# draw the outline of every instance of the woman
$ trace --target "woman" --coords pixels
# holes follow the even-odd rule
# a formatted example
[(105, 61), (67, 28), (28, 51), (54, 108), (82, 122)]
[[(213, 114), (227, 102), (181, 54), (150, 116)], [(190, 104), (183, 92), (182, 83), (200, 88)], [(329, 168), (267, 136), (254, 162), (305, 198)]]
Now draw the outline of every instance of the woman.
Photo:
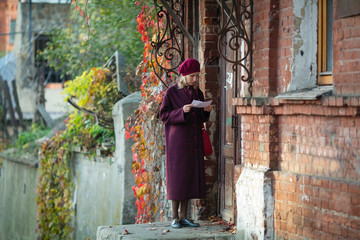
[[(177, 84), (172, 85), (166, 92), (160, 110), (160, 117), (165, 125), (166, 165), (166, 175), (167, 195), (169, 200), (172, 200), (172, 215), (173, 219), (171, 226), (175, 228), (188, 227), (197, 227), (200, 225), (187, 218), (188, 199), (201, 198), (205, 198), (205, 182), (204, 159), (202, 133), (202, 124), (209, 119), (210, 113), (212, 106), (204, 108), (194, 108), (191, 102), (194, 100), (204, 101), (204, 96), (202, 92), (198, 87), (198, 81), (200, 70), (200, 64), (196, 59), (189, 58), (180, 65), (178, 70), (182, 76)], [(178, 214), (180, 206), (180, 216)]]

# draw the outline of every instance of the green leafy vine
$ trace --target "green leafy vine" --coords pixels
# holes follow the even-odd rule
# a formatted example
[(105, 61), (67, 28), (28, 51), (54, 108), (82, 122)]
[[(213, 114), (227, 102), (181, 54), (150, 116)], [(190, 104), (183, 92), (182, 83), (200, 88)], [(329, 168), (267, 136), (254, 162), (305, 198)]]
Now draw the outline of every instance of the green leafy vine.
[[(73, 197), (74, 185), (72, 181), (71, 162), (74, 149), (78, 147), (94, 156), (96, 150), (105, 139), (114, 142), (115, 135), (113, 129), (106, 129), (100, 126), (93, 117), (75, 109), (64, 122), (66, 126), (64, 131), (58, 133), (53, 137), (42, 145), (39, 172), (39, 182), (37, 188), (37, 202), (38, 208), (37, 221), (41, 239), (68, 239), (70, 234), (73, 230), (71, 223), (74, 214), (73, 205)], [(111, 78), (112, 73), (109, 69), (97, 68), (92, 68), (90, 71), (86, 71), (80, 76), (65, 84), (64, 94), (69, 98), (75, 99), (80, 107), (93, 111), (99, 115), (107, 118), (111, 117), (112, 109), (114, 105), (121, 97), (117, 91), (116, 83)]]
[[(140, 88), (142, 99), (139, 106), (134, 115), (129, 118), (126, 125), (126, 133), (127, 139), (133, 139), (134, 143), (132, 147), (133, 157), (132, 171), (135, 177), (135, 185), (132, 189), (135, 197), (137, 210), (136, 223), (141, 223), (155, 221), (159, 213), (158, 207), (160, 203), (159, 197), (162, 184), (161, 174), (160, 172), (164, 155), (164, 138), (163, 125), (158, 117), (161, 101), (166, 89), (162, 83), (156, 76), (154, 71), (156, 71), (162, 76), (164, 71), (159, 67), (151, 54), (152, 48), (151, 41), (155, 39), (157, 34), (165, 29), (163, 20), (159, 19), (155, 25), (155, 10), (153, 5), (149, 5), (147, 1), (138, 1), (134, 4), (140, 5), (141, 11), (137, 17), (138, 30), (142, 36), (144, 44), (143, 60), (139, 65), (137, 71), (142, 78), (142, 84)], [(162, 56), (156, 60), (164, 65), (171, 64)]]

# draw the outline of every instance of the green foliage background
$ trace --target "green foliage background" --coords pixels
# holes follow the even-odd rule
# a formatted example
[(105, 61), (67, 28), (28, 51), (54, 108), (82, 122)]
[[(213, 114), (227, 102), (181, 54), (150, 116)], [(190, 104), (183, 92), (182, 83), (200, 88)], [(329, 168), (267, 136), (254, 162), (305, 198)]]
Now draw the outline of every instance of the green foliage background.
[(74, 76), (79, 76), (83, 71), (95, 66), (103, 66), (112, 54), (117, 50), (125, 55), (128, 67), (128, 72), (134, 72), (137, 65), (142, 61), (143, 44), (141, 37), (136, 28), (137, 26), (136, 19), (139, 9), (132, 0), (94, 0), (90, 1), (78, 0), (71, 5), (71, 17), (73, 21), (67, 29), (54, 29), (51, 36), (52, 41), (48, 44), (46, 49), (43, 53), (43, 57), (47, 60), (49, 65), (57, 70), (61, 70), (63, 74)]
[[(137, 29), (136, 17), (139, 12), (139, 8), (134, 1), (124, 0), (77, 0), (72, 3), (71, 7), (73, 22), (65, 29), (54, 29), (51, 36), (52, 41), (47, 46), (41, 56), (47, 60), (49, 66), (71, 76), (74, 80), (66, 82), (64, 92), (68, 98), (74, 98), (79, 106), (95, 112), (106, 118), (111, 118), (112, 107), (121, 97), (117, 91), (116, 83), (112, 79), (112, 73), (107, 69), (101, 68), (116, 50), (124, 54), (126, 58), (129, 75), (133, 75), (137, 66), (143, 59), (143, 43)], [(74, 215), (73, 202), (73, 185), (69, 164), (72, 158), (72, 152), (75, 146), (80, 146), (92, 155), (96, 147), (106, 140), (114, 139), (114, 130), (105, 129), (97, 125), (94, 118), (81, 112), (75, 110), (66, 121), (66, 127), (64, 131), (59, 133), (44, 144), (41, 149), (41, 158), (39, 170), (39, 183), (37, 187), (38, 227), (41, 239), (69, 239), (73, 230), (71, 223)], [(112, 147), (111, 152), (115, 151)]]

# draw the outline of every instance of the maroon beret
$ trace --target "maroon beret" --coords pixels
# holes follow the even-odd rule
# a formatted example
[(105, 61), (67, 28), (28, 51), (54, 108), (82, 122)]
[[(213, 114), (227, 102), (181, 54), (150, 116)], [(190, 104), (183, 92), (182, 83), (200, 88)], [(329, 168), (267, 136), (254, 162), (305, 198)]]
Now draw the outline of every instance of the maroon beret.
[(181, 76), (185, 76), (192, 73), (196, 72), (200, 72), (200, 64), (197, 60), (190, 58), (186, 60), (179, 66), (178, 71), (183, 75)]

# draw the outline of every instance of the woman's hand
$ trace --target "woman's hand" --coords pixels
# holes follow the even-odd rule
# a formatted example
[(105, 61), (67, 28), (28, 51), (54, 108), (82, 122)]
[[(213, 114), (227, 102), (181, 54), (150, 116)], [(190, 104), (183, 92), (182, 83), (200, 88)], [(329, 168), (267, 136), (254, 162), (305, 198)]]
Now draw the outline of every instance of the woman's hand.
[(184, 105), (183, 108), (183, 112), (186, 113), (190, 112), (191, 108), (192, 106), (193, 108), (193, 104), (186, 104), (188, 105)]
[(213, 106), (211, 105), (209, 106), (204, 108), (204, 111), (210, 112), (212, 110)]

